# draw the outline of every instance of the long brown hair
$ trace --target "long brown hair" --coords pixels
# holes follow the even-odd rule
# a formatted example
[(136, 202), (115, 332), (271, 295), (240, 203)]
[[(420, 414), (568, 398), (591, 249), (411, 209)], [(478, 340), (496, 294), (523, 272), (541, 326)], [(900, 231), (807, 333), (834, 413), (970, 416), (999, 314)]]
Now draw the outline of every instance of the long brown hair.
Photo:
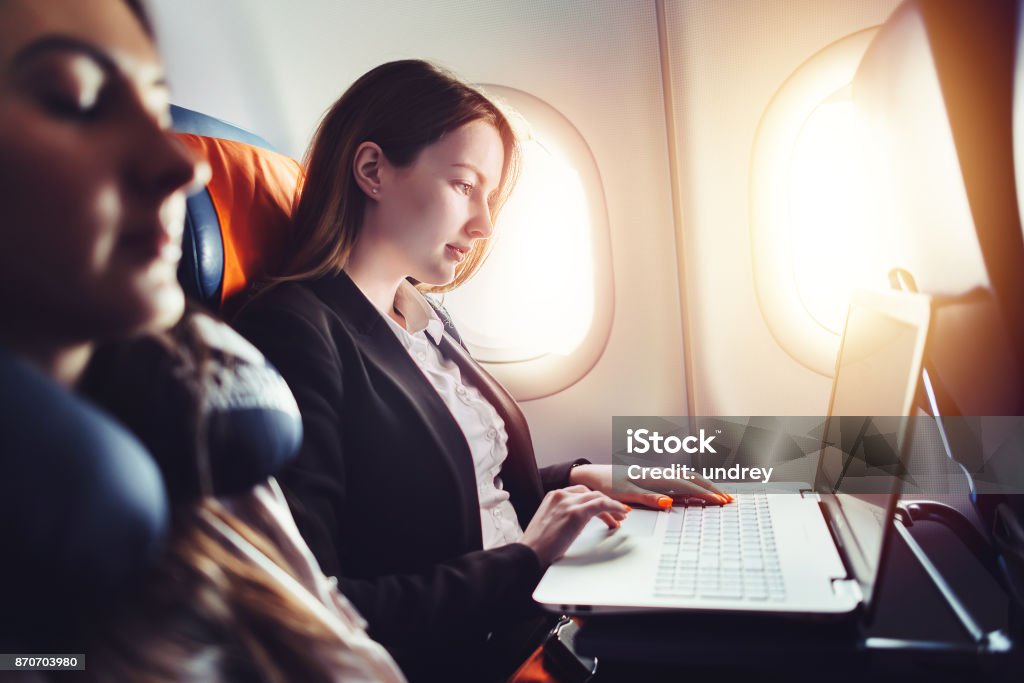
[(141, 589), (125, 597), (111, 613), (92, 626), (94, 641), (88, 644), (90, 680), (102, 683), (133, 681), (140, 683), (167, 683), (181, 681), (289, 683), (296, 680), (329, 683), (336, 679), (334, 664), (343, 660), (346, 651), (338, 635), (262, 568), (230, 549), (205, 521), (212, 517), (222, 523), (289, 574), (290, 567), (268, 539), (225, 510), (215, 499), (205, 498), (201, 502), (177, 507), (167, 553)]
[[(367, 198), (353, 177), (352, 164), (358, 146), (365, 141), (377, 143), (390, 163), (401, 168), (413, 163), (423, 148), (438, 141), (443, 135), (473, 121), (484, 120), (495, 126), (501, 138), (505, 153), (501, 178), (490, 212), (493, 221), (516, 181), (519, 162), (519, 144), (512, 126), (499, 107), (477, 90), (436, 66), (421, 60), (401, 60), (380, 65), (359, 78), (330, 109), (321, 122), (306, 155), (306, 177), (294, 215), (289, 247), (281, 271), (270, 278), (272, 282), (312, 279), (342, 271), (361, 230)], [(455, 279), (447, 285), (424, 289), (440, 293), (461, 285), (479, 269), (488, 253), (488, 239), (480, 239), (456, 269)]]

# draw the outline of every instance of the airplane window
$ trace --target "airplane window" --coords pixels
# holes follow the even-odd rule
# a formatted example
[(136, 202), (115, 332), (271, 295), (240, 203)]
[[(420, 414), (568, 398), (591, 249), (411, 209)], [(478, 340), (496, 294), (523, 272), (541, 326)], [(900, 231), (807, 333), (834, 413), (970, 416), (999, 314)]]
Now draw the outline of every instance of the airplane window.
[(608, 336), (611, 318), (611, 281), (607, 218), (600, 178), (590, 150), (575, 127), (551, 106), (524, 92), (496, 85), (483, 85), (486, 92), (507, 103), (528, 125), (518, 184), (503, 209), (495, 227), (493, 248), (484, 266), (467, 284), (445, 295), (443, 300), (476, 360), (486, 363), (519, 400), (542, 397), (566, 388), (585, 374), (596, 362)]
[(858, 65), (878, 28), (871, 28), (851, 35), (829, 45), (804, 62), (779, 88), (763, 115), (755, 141), (751, 175), (751, 235), (756, 286), (760, 308), (775, 339), (796, 361), (826, 376), (832, 375), (850, 291), (857, 287), (886, 287), (886, 274), (881, 265), (871, 261), (873, 245), (870, 222), (865, 219), (863, 177), (865, 165), (859, 158), (865, 148), (850, 88)]
[(791, 165), (791, 234), (793, 275), (803, 307), (820, 326), (837, 335), (842, 331), (850, 294), (853, 289), (879, 284), (865, 267), (870, 258), (870, 247), (859, 228), (864, 220), (859, 199), (865, 195), (861, 182), (865, 166), (861, 159), (864, 146), (854, 105), (848, 86), (827, 99), (814, 109), (805, 121), (795, 145)]
[(445, 304), (459, 322), (459, 328), (479, 361), (504, 362), (525, 360), (549, 353), (568, 355), (585, 337), (593, 317), (594, 301), (589, 213), (582, 181), (568, 159), (535, 138), (523, 144), (522, 171), (517, 186), (502, 211), (494, 235), (493, 250), (479, 273), (466, 284), (449, 294)]

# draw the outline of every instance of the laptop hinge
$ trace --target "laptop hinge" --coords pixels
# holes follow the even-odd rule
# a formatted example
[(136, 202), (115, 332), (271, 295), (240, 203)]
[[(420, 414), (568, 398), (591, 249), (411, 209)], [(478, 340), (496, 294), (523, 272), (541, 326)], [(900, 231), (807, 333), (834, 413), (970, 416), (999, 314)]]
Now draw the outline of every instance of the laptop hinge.
[(853, 602), (858, 604), (863, 602), (863, 593), (858, 582), (854, 579), (844, 578), (840, 579), (834, 578), (831, 583), (834, 593), (838, 596), (851, 598)]
[(821, 500), (820, 495), (812, 489), (800, 489), (801, 498), (807, 499), (811, 499), (820, 502)]
[(853, 576), (852, 564), (842, 537), (836, 527), (835, 521), (827, 505), (821, 500), (820, 495), (816, 494), (820, 511), (826, 522), (827, 528), (832, 539), (841, 561), (848, 572), (847, 576)]

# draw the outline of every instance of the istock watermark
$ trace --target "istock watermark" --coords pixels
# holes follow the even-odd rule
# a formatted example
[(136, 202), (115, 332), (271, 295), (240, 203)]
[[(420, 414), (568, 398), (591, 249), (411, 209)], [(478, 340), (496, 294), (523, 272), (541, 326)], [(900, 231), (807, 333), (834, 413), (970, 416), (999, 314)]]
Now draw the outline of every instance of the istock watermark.
[(616, 473), (615, 481), (668, 491), (673, 488), (672, 481), (683, 484), (675, 490), (693, 490), (684, 483), (701, 477), (719, 484), (779, 484), (781, 491), (813, 490), (862, 494), (886, 493), (898, 487), (904, 494), (937, 495), (965, 493), (1024, 494), (1024, 467), (1018, 455), (1024, 451), (1024, 416), (959, 416), (940, 420), (927, 416), (617, 416), (613, 418), (612, 462)]

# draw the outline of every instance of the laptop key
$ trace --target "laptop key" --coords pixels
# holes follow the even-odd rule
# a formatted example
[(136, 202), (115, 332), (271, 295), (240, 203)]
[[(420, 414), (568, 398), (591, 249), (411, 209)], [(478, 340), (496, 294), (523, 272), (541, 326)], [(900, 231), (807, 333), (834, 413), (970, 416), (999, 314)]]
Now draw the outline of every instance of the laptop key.
[(699, 591), (700, 597), (715, 598), (738, 598), (742, 597), (742, 591), (739, 587), (723, 586), (716, 589), (708, 589)]

